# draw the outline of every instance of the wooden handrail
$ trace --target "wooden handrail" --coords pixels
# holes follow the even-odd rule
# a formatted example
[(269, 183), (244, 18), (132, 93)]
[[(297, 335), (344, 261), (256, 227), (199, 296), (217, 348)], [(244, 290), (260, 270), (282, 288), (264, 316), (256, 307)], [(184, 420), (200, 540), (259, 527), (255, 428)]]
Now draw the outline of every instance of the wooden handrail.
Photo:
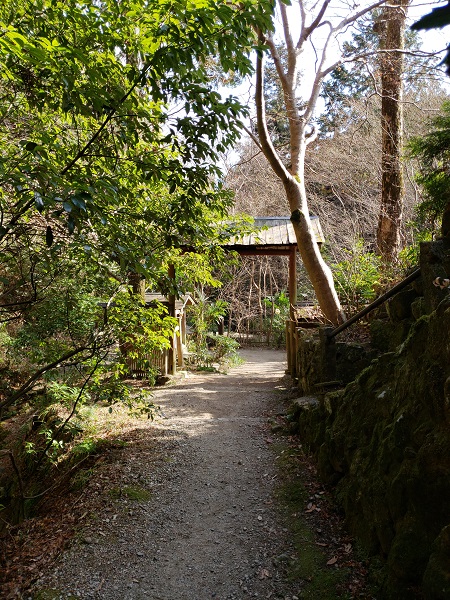
[(407, 277), (367, 306), (352, 317), (336, 328), (327, 333), (327, 337), (331, 338), (340, 333), (359, 320), (393, 296), (398, 292), (420, 276), (421, 272), (420, 268), (418, 268)]

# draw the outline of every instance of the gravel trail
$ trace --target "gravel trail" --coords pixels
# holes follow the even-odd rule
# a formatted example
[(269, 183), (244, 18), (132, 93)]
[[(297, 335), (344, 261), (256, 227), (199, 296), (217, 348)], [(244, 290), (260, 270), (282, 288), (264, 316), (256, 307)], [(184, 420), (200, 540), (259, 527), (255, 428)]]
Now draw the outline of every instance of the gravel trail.
[(41, 578), (36, 589), (58, 590), (59, 594), (51, 597), (114, 600), (239, 600), (249, 598), (287, 598), (294, 600), (301, 595), (294, 585), (286, 581), (286, 568), (293, 552), (289, 542), (289, 536), (274, 501), (273, 495), (277, 474), (268, 418), (287, 395), (284, 352), (260, 349), (241, 352), (245, 363), (226, 374), (191, 374), (185, 379), (156, 391), (155, 401), (161, 408), (162, 418), (147, 430), (149, 447), (144, 439), (125, 453), (126, 460), (119, 475), (123, 485), (134, 483), (151, 492), (149, 500), (133, 501), (125, 494), (116, 499), (108, 495), (95, 519), (91, 519), (52, 571)]

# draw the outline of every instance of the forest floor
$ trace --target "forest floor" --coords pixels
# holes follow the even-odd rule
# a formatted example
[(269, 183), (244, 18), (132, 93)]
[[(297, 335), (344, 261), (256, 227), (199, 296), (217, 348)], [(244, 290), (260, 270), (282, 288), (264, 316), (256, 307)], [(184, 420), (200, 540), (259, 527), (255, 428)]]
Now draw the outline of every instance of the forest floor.
[(6, 563), (8, 574), (0, 597), (40, 600), (61, 599), (146, 600), (237, 600), (254, 598), (331, 600), (335, 598), (373, 598), (367, 587), (367, 570), (343, 528), (329, 491), (318, 482), (313, 464), (303, 451), (300, 439), (284, 434), (284, 414), (295, 393), (284, 371), (285, 352), (261, 349), (240, 351), (245, 363), (226, 374), (194, 372), (154, 391), (154, 401), (161, 408), (155, 421), (135, 419), (113, 428), (108, 448), (77, 474), (78, 484), (43, 503), (39, 515), (11, 531), (10, 549)]

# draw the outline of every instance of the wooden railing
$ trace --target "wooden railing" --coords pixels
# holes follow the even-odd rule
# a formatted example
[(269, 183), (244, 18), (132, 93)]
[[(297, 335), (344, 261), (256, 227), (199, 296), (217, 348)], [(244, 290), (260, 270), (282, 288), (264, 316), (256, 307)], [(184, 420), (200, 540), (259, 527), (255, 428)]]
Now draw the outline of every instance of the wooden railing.
[[(335, 328), (328, 327), (326, 331), (326, 337), (330, 340), (337, 335), (360, 320), (374, 309), (380, 306), (393, 296), (418, 278), (421, 273), (420, 269), (416, 269), (411, 274), (356, 314), (339, 326)], [(289, 320), (286, 323), (287, 370), (287, 371), (294, 379), (299, 377), (299, 369), (298, 358), (299, 354), (298, 331), (302, 328), (297, 321)], [(318, 322), (317, 326), (321, 325)]]
[(328, 333), (328, 337), (331, 338), (342, 332), (365, 316), (370, 312), (385, 302), (401, 290), (406, 287), (420, 276), (421, 272), (421, 269), (416, 269), (407, 277), (367, 306), (352, 317)]

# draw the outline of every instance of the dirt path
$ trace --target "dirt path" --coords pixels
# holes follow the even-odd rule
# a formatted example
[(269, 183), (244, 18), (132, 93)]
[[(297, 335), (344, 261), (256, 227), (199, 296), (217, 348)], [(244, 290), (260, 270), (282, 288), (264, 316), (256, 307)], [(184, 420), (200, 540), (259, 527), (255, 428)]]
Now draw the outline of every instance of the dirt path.
[[(104, 500), (103, 508), (89, 522), (53, 571), (39, 581), (34, 598), (73, 598), (115, 600), (225, 600), (251, 598), (288, 598), (292, 600), (302, 597), (301, 583), (286, 582), (286, 568), (295, 557), (288, 532), (276, 507), (273, 492), (278, 478), (268, 418), (287, 395), (284, 355), (282, 351), (242, 351), (246, 363), (227, 374), (192, 374), (186, 379), (156, 392), (155, 402), (161, 407), (163, 418), (127, 449), (119, 471), (98, 477), (91, 485), (91, 492), (97, 485)], [(137, 501), (130, 499), (133, 491), (150, 491), (149, 499)], [(116, 487), (112, 488), (103, 483), (112, 477)]]
[(66, 554), (51, 577), (46, 577), (45, 586), (71, 593), (80, 598), (175, 600), (227, 599), (249, 597), (283, 597), (286, 589), (276, 568), (277, 558), (291, 551), (281, 524), (273, 507), (272, 491), (276, 476), (273, 454), (267, 440), (267, 410), (285, 394), (283, 381), (285, 354), (280, 351), (259, 350), (242, 352), (246, 363), (227, 374), (192, 374), (179, 384), (158, 390), (155, 399), (165, 418), (155, 426), (164, 433), (159, 440), (164, 456), (160, 464), (147, 464), (145, 455), (134, 455), (129, 468), (138, 474), (134, 479), (152, 492), (148, 502), (134, 502), (125, 498), (118, 507), (114, 502)]

